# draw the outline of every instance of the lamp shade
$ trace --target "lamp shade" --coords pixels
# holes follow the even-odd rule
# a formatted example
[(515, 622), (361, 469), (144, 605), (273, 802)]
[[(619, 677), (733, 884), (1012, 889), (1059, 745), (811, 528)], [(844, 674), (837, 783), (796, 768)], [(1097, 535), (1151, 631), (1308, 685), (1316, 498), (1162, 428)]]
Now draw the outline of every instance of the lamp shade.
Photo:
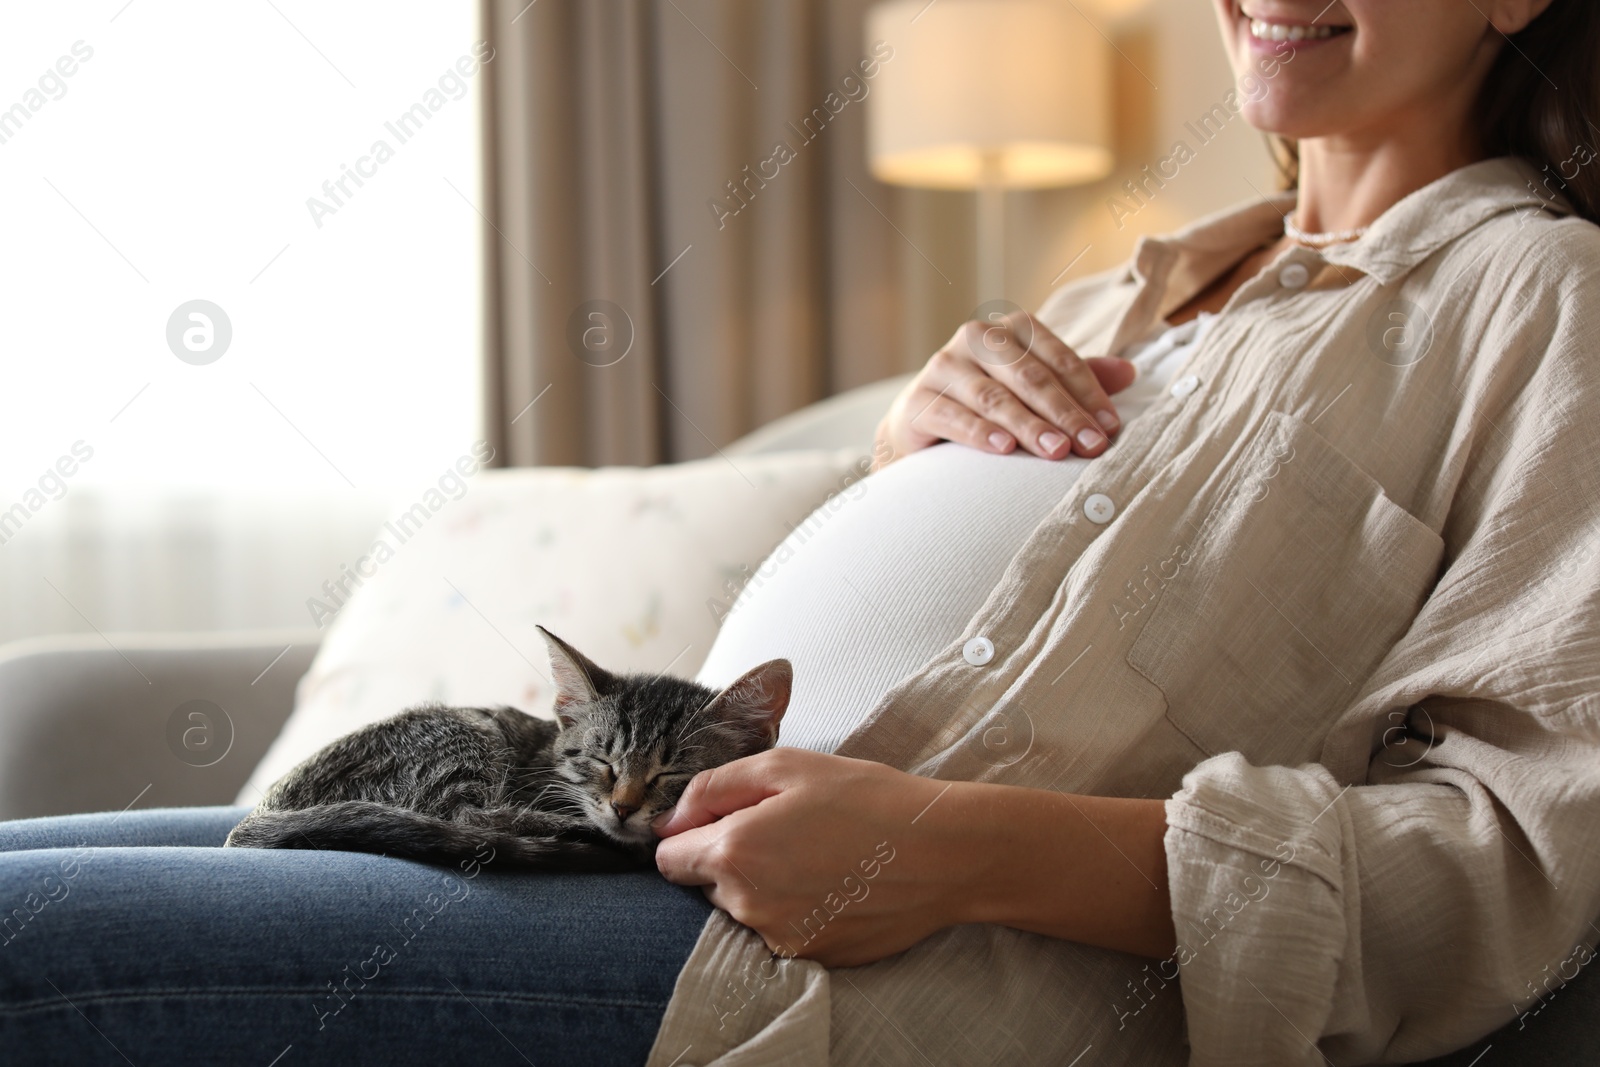
[(868, 102), (868, 144), (871, 173), (892, 184), (965, 190), (985, 185), (1022, 188), (1079, 184), (1107, 176), (1114, 165), (1110, 145), (1110, 45), (1066, 0), (902, 0), (888, 0), (873, 7), (867, 17), (867, 44), (882, 40), (894, 47), (893, 59), (884, 63)]

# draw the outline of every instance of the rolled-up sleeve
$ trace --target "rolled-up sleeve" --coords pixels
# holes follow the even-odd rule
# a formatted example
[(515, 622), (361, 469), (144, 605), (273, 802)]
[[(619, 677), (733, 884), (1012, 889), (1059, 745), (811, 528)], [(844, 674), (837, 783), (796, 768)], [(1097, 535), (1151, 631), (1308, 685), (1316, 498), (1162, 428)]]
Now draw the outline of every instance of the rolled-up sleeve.
[[(1600, 398), (1594, 361), (1600, 360), (1592, 280), (1582, 300), (1523, 310), (1548, 341), (1481, 412), (1474, 449), (1446, 524), (1447, 565), (1417, 618), (1333, 727), (1320, 762), (1297, 767), (1253, 766), (1237, 753), (1216, 755), (1194, 768), (1168, 803), (1166, 847), (1182, 989), (1194, 1065), (1408, 1062), (1462, 1046), (1534, 1006), (1590, 960), (1600, 906)], [(1530, 351), (1531, 338), (1507, 337), (1507, 351)]]

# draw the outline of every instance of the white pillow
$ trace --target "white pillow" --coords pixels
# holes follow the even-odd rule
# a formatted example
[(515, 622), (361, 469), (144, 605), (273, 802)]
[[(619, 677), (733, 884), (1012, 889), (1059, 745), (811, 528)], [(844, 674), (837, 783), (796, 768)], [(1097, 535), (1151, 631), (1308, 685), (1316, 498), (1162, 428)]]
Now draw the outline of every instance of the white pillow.
[(403, 539), (393, 521), (380, 530), (372, 552), (350, 566), (368, 575), (341, 607), (327, 593), (317, 599), (337, 610), (310, 670), (298, 686), (295, 711), (241, 792), (237, 803), (254, 805), (268, 785), (311, 753), (349, 731), (422, 701), (481, 706), (508, 704), (548, 718), (553, 698), (546, 652), (535, 626), (540, 623), (608, 669), (695, 675), (740, 584), (811, 510), (864, 475), (868, 464), (857, 450), (792, 452), (707, 460), (648, 468), (524, 468), (483, 472)]

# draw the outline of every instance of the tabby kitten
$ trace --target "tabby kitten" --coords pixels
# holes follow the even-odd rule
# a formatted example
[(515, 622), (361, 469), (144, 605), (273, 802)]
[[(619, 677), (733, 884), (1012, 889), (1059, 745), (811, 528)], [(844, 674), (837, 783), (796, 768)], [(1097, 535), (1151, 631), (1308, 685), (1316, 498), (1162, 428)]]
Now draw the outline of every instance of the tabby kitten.
[(693, 774), (772, 747), (791, 692), (792, 668), (786, 659), (768, 660), (720, 691), (670, 676), (608, 673), (542, 626), (556, 686), (555, 723), (505, 706), (494, 709), (420, 706), (357, 730), (322, 749), (286, 774), (227, 837), (226, 847), (357, 850), (448, 865), (481, 857), (483, 843), (494, 849), (496, 867), (553, 870), (623, 870), (651, 865), (656, 843), (649, 821), (676, 803)]

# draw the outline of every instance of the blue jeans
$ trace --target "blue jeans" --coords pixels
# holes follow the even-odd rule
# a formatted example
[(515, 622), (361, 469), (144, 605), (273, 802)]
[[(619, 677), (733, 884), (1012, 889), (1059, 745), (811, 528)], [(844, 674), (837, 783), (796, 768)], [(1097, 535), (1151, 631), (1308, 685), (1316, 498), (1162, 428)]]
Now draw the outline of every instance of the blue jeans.
[(0, 1061), (22, 1064), (243, 1064), (290, 1067), (306, 1064), (643, 1064), (680, 970), (711, 908), (698, 889), (672, 885), (656, 874), (540, 874), (495, 872), (493, 862), (453, 869), (355, 853), (219, 848), (244, 807), (137, 811), (0, 823)]

